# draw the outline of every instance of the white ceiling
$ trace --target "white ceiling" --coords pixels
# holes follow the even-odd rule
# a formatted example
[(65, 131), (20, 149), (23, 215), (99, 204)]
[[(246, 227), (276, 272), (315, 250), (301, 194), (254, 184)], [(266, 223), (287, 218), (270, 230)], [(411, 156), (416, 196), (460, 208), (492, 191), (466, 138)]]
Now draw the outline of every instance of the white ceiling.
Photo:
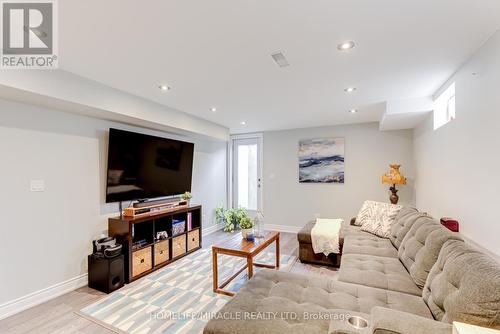
[[(60, 68), (116, 88), (229, 127), (233, 133), (375, 121), (379, 121), (389, 100), (429, 96), (500, 27), (500, 0), (262, 0), (258, 1), (228, 0), (147, 0), (65, 0), (59, 2)], [(269, 55), (278, 50), (283, 52), (291, 65), (285, 68), (278, 67)], [(357, 48), (345, 53), (337, 52), (337, 44), (346, 40), (354, 40)], [(342, 90), (350, 85), (358, 88), (354, 94), (347, 94)], [(158, 89), (159, 84), (168, 84), (172, 89), (165, 93)], [(359, 112), (353, 115), (346, 112), (349, 108), (358, 108)], [(218, 107), (216, 113), (209, 111), (212, 106)], [(242, 120), (247, 122), (246, 126), (239, 125)]]

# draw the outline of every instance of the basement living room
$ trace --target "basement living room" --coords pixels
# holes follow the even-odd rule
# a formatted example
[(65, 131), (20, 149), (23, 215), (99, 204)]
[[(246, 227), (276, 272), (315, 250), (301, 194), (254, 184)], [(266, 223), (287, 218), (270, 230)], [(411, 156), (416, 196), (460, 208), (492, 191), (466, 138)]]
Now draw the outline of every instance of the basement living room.
[(281, 333), (465, 334), (500, 333), (500, 181), (497, 175), (500, 163), (500, 0), (457, 1), (453, 0), (398, 1), (394, 0), (151, 1), (0, 0), (0, 164), (2, 216), (1, 222), (0, 333), (192, 334)]

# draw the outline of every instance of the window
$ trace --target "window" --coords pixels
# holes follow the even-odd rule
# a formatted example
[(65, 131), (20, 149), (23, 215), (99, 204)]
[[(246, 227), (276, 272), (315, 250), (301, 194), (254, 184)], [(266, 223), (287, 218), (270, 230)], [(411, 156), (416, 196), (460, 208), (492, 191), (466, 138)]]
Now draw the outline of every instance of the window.
[(251, 216), (262, 209), (262, 182), (261, 178), (262, 172), (262, 134), (249, 134), (247, 135), (237, 135), (231, 136), (231, 161), (232, 169), (230, 182), (232, 183), (231, 194), (231, 204), (233, 208), (245, 208)]
[(456, 116), (455, 111), (455, 83), (452, 83), (440, 96), (435, 99), (434, 104), (434, 131), (452, 120), (454, 120)]
[(257, 160), (257, 144), (249, 144), (247, 145), (238, 145), (237, 159), (238, 177), (237, 181), (238, 183), (238, 192), (237, 196), (238, 202), (236, 206), (250, 210), (257, 210), (257, 187), (258, 183), (257, 168), (258, 161)]

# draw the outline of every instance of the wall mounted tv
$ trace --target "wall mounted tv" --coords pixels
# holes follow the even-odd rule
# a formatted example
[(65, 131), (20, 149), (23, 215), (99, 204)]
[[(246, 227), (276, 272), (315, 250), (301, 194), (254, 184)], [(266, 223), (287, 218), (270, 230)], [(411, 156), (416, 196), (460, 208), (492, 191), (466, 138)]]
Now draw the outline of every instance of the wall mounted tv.
[(181, 194), (191, 190), (194, 143), (184, 142), (110, 128), (109, 137), (106, 203), (132, 200), (142, 200)]

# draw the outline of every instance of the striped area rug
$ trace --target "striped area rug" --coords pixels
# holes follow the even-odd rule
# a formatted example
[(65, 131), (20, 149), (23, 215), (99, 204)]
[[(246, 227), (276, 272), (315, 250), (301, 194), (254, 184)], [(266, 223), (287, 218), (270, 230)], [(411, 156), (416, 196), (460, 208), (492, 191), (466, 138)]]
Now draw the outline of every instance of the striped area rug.
[[(202, 249), (179, 260), (133, 283), (128, 285), (97, 302), (82, 309), (78, 314), (107, 328), (118, 333), (145, 334), (201, 333), (210, 315), (218, 311), (231, 297), (212, 293), (212, 257), (210, 249)], [(245, 264), (245, 260), (231, 256), (219, 255), (218, 259), (219, 277), (219, 282), (230, 276), (239, 268)], [(245, 270), (224, 289), (237, 292), (248, 279)], [(280, 255), (281, 270), (289, 270), (296, 261), (296, 256)], [(256, 258), (256, 262), (273, 264), (275, 260), (273, 253), (263, 253)], [(255, 266), (255, 271), (260, 270)]]

